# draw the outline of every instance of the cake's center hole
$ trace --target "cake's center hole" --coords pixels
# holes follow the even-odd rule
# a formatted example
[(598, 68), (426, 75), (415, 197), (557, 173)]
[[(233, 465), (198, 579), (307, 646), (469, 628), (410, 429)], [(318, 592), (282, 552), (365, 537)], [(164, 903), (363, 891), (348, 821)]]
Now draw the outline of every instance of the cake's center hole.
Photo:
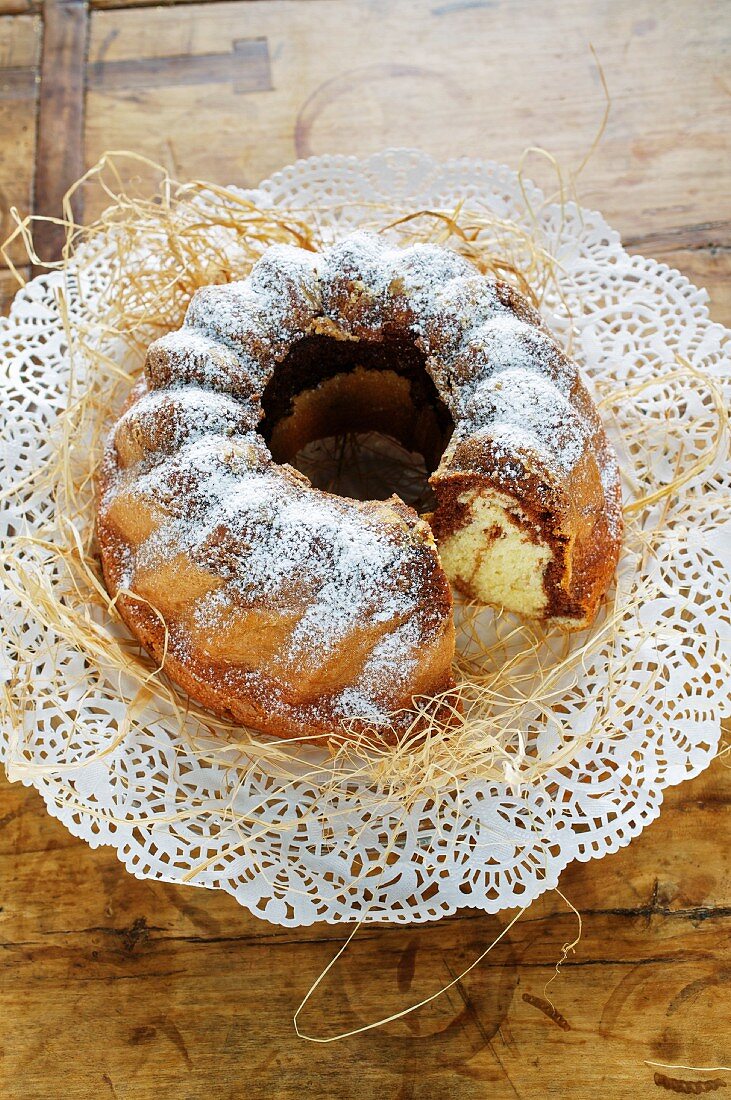
[(433, 510), (433, 495), (428, 483), (429, 476), (423, 456), (417, 452), (408, 451), (392, 437), (376, 432), (363, 433), (349, 433), (312, 441), (298, 452), (292, 464), (305, 474), (316, 488), (339, 495), (360, 500), (385, 500), (395, 493), (405, 502), (420, 512)]
[(384, 499), (394, 493), (419, 510), (428, 510), (430, 503), (428, 478), (437, 465), (453, 431), (453, 421), (424, 365), (424, 356), (413, 345), (399, 337), (386, 337), (377, 343), (341, 341), (322, 335), (300, 340), (276, 370), (261, 399), (265, 415), (260, 428), (276, 462), (287, 462), (301, 470), (318, 488), (356, 499)]

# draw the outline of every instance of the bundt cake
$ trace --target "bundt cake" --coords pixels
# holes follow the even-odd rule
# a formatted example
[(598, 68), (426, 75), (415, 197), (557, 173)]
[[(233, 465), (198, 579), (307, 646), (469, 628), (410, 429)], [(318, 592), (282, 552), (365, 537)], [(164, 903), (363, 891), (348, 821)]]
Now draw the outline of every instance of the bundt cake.
[[(375, 236), (356, 234), (319, 253), (283, 246), (269, 248), (244, 281), (202, 288), (192, 298), (182, 327), (151, 344), (142, 377), (111, 434), (102, 466), (97, 531), (106, 585), (123, 619), (175, 682), (211, 710), (265, 732), (285, 736), (324, 736), (367, 728), (392, 732), (409, 723), (414, 696), (449, 693), (455, 640), (449, 580), (469, 598), (575, 629), (589, 625), (614, 572), (622, 532), (617, 461), (575, 364), (564, 354), (533, 307), (510, 286), (484, 277), (462, 256), (435, 246), (391, 247)], [(386, 501), (358, 501), (319, 491), (290, 463), (309, 442), (340, 433), (376, 430), (425, 456), (435, 500), (433, 513), (420, 517), (395, 496)]]

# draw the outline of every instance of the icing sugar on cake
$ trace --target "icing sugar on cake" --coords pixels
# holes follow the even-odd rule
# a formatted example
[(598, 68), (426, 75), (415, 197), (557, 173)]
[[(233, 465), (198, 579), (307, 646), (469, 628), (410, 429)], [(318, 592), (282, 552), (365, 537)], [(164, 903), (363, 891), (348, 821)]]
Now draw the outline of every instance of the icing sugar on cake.
[[(386, 729), (392, 710), (409, 707), (412, 696), (449, 690), (454, 639), (448, 578), (473, 598), (575, 627), (589, 623), (613, 572), (621, 530), (618, 468), (577, 366), (565, 355), (534, 308), (511, 287), (484, 277), (463, 257), (432, 245), (392, 248), (381, 239), (359, 232), (318, 255), (289, 245), (271, 248), (243, 281), (203, 288), (193, 296), (182, 328), (151, 345), (142, 382), (114, 431), (105, 459), (99, 510), (100, 543), (108, 589), (130, 588), (141, 600), (119, 595), (118, 608), (146, 646), (160, 656), (162, 616), (172, 678), (212, 708), (281, 735), (336, 731), (346, 720)], [(391, 401), (413, 448), (430, 448), (443, 456), (431, 479), (437, 502), (430, 526), (399, 500), (360, 502), (320, 492), (285, 461), (275, 462), (266, 441), (276, 412), (317, 433), (329, 415), (384, 418)]]
[[(201, 437), (135, 478), (133, 493), (139, 498), (165, 502), (169, 517), (139, 548), (134, 568), (145, 574), (185, 553), (201, 569), (221, 579), (223, 584), (199, 598), (192, 614), (201, 632), (214, 632), (234, 608), (258, 607), (296, 615), (283, 659), (296, 670), (314, 652), (319, 660), (346, 644), (364, 615), (391, 633), (375, 647), (365, 667), (360, 695), (372, 720), (378, 709), (368, 694), (369, 685), (380, 696), (385, 682), (399, 683), (414, 663), (413, 651), (417, 644), (426, 645), (440, 630), (441, 617), (423, 604), (420, 577), (422, 550), (419, 540), (404, 540), (383, 524), (385, 504), (374, 515), (364, 514), (358, 503), (307, 490), (296, 473), (270, 466), (258, 469), (237, 450), (226, 453), (227, 439), (201, 428)], [(258, 435), (245, 436), (250, 455), (260, 455), (263, 443)], [(113, 482), (106, 491), (113, 497), (120, 485)], [(345, 702), (332, 702), (345, 714)]]

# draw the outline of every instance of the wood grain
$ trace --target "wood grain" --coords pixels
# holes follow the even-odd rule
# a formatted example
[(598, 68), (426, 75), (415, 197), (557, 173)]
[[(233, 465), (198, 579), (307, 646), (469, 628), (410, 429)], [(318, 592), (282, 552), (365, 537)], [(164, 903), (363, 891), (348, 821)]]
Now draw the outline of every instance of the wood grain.
[[(488, 959), (442, 998), (384, 1029), (329, 1046), (308, 1044), (294, 1036), (291, 1017), (303, 995), (346, 937), (343, 928), (282, 929), (258, 922), (226, 895), (133, 879), (107, 849), (92, 851), (50, 817), (37, 793), (0, 781), (0, 1092), (7, 1100), (187, 1100), (321, 1097), (325, 1100), (461, 1100), (474, 1097), (579, 1100), (668, 1095), (644, 1059), (700, 1066), (729, 1065), (731, 1025), (731, 774), (720, 760), (703, 776), (668, 792), (660, 818), (627, 848), (599, 862), (568, 867), (560, 887), (584, 917), (582, 942), (549, 990), (559, 1016), (546, 1014), (544, 987), (577, 924), (559, 896), (550, 893), (525, 915)], [(31, 207), (41, 31), (44, 45), (36, 208), (55, 213), (70, 178), (109, 148), (132, 148), (166, 164), (176, 174), (251, 185), (293, 159), (313, 153), (366, 153), (391, 145), (417, 145), (441, 157), (478, 154), (515, 165), (526, 145), (546, 146), (568, 169), (579, 166), (601, 120), (605, 99), (588, 43), (596, 47), (613, 99), (607, 133), (580, 176), (580, 200), (603, 210), (631, 250), (663, 260), (709, 290), (713, 317), (731, 325), (731, 190), (729, 186), (731, 6), (725, 1), (617, 0), (611, 4), (538, 0), (243, 0), (151, 6), (144, 0), (52, 0), (0, 0), (0, 211)], [(318, 1036), (356, 1027), (413, 1003), (449, 982), (482, 951), (508, 920), (467, 912), (432, 926), (362, 930), (303, 1015), (302, 1026)], [(555, 186), (545, 161), (533, 155), (526, 169), (550, 190)], [(0, 271), (0, 309), (12, 290), (8, 271)], [(693, 1082), (699, 1075), (667, 1070), (671, 1077)], [(94, 194), (86, 194), (88, 214), (100, 208)]]
[[(0, 268), (0, 316), (4, 316), (9, 312), (10, 306), (19, 286), (18, 282), (9, 270)], [(18, 269), (23, 278), (28, 279), (31, 273), (29, 266), (22, 266)]]
[[(63, 214), (63, 199), (70, 186), (83, 174), (83, 146), (85, 66), (87, 46), (88, 0), (44, 0), (43, 19), (43, 40), (34, 197), (34, 213), (45, 217), (60, 218)], [(65, 239), (65, 230), (51, 221), (36, 224), (34, 235), (35, 250), (43, 261), (53, 261), (59, 259)], [(73, 203), (73, 214), (78, 221), (82, 213), (80, 193)]]
[[(35, 120), (38, 89), (37, 82), (41, 25), (37, 18), (29, 14), (0, 18), (0, 240), (4, 240), (11, 227), (10, 211), (14, 206), (25, 215), (31, 207), (35, 146)], [(18, 247), (12, 250), (13, 259), (20, 261), (23, 255), (22, 249)]]
[[(576, 921), (556, 894), (537, 902), (479, 968), (440, 1000), (382, 1030), (329, 1046), (308, 1046), (292, 1032), (291, 1018), (302, 996), (345, 938), (346, 930), (329, 927), (289, 930), (260, 923), (223, 895), (131, 879), (107, 850), (92, 852), (47, 816), (36, 793), (4, 785), (0, 834), (0, 876), (7, 886), (0, 926), (3, 954), (4, 1059), (0, 1060), (0, 1095), (19, 1099), (48, 1097), (49, 1082), (63, 1079), (66, 1096), (116, 1096), (123, 1100), (161, 1096), (208, 1097), (215, 1081), (215, 1096), (364, 1098), (376, 1095), (411, 1097), (620, 1097), (654, 1085), (644, 1059), (695, 1065), (725, 1064), (731, 1013), (731, 880), (720, 856), (731, 840), (729, 771), (718, 762), (695, 782), (670, 792), (662, 817), (628, 848), (598, 864), (573, 865), (564, 876), (561, 889), (584, 914), (581, 944), (549, 991), (568, 1031), (536, 1007), (564, 944), (575, 937)], [(459, 974), (497, 934), (506, 919), (467, 913), (432, 926), (362, 930), (302, 1018), (302, 1028), (320, 1036), (362, 1025), (421, 999)]]
[(40, 12), (42, 5), (40, 0), (0, 0), (0, 16), (24, 14), (34, 14)]
[[(562, 0), (558, 18), (553, 4), (529, 1), (448, 3), (306, 0), (256, 0), (252, 2), (94, 12), (89, 54), (94, 65), (145, 59), (154, 64), (186, 52), (193, 56), (227, 55), (237, 38), (266, 38), (272, 69), (272, 89), (240, 94), (211, 67), (209, 80), (187, 88), (91, 90), (88, 98), (87, 161), (92, 163), (106, 148), (135, 148), (189, 176), (252, 184), (294, 158), (327, 152), (363, 154), (392, 145), (415, 145), (441, 157), (477, 154), (515, 165), (528, 145), (548, 148), (567, 169), (577, 168), (596, 134), (604, 109), (604, 92), (588, 44), (594, 43), (611, 93), (611, 116), (602, 142), (580, 177), (584, 204), (601, 209), (625, 236), (637, 237), (713, 222), (715, 245), (731, 245), (727, 166), (730, 150), (728, 59), (731, 40), (731, 10), (725, 0), (657, 5), (651, 1), (587, 4), (582, 0)], [(526, 167), (552, 190), (556, 183), (541, 158), (533, 156)]]
[(193, 56), (182, 54), (158, 58), (125, 59), (90, 62), (87, 72), (89, 88), (107, 93), (123, 91), (206, 84), (230, 84), (236, 93), (271, 90), (271, 73), (267, 39), (261, 37), (234, 40), (228, 52), (206, 54)]

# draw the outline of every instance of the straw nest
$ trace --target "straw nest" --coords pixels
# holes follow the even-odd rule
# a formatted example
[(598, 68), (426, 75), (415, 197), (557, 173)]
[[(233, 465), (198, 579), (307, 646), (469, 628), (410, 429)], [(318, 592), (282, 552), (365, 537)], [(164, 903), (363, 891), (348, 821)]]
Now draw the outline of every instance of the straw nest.
[[(283, 785), (302, 772), (294, 766), (291, 748), (220, 721), (183, 698), (122, 628), (102, 582), (94, 532), (95, 477), (105, 434), (141, 366), (146, 345), (160, 333), (178, 327), (197, 287), (241, 278), (268, 246), (281, 241), (316, 250), (329, 222), (327, 209), (288, 210), (259, 206), (239, 192), (204, 182), (176, 183), (162, 170), (128, 154), (109, 154), (80, 181), (88, 203), (101, 192), (107, 209), (89, 225), (76, 225), (71, 214), (73, 191), (66, 199), (66, 247), (56, 267), (65, 274), (61, 301), (71, 362), (68, 402), (58, 425), (52, 461), (39, 466), (29, 481), (4, 489), (4, 497), (44, 491), (55, 500), (55, 530), (19, 533), (1, 549), (10, 587), (32, 616), (63, 644), (70, 643), (85, 656), (90, 679), (115, 678), (128, 704), (128, 719), (98, 755), (106, 755), (140, 722), (149, 722), (156, 706), (174, 714), (187, 747), (216, 760), (216, 738), (226, 763), (267, 770)], [(600, 705), (590, 727), (578, 733), (565, 721), (556, 751), (542, 754), (525, 734), (524, 714), (543, 709), (561, 723), (561, 694), (597, 647), (619, 630), (647, 595), (639, 585), (618, 606), (611, 597), (595, 629), (578, 636), (546, 636), (539, 626), (507, 618), (486, 643), (484, 624), (494, 613), (469, 605), (459, 606), (456, 674), (462, 713), (456, 728), (437, 699), (417, 699), (419, 732), (388, 745), (347, 738), (333, 741), (308, 775), (325, 796), (359, 778), (366, 780), (375, 806), (400, 802), (406, 810), (418, 800), (434, 800), (474, 779), (539, 784), (550, 770), (565, 765), (594, 738), (613, 736), (611, 720)], [(375, 205), (360, 210), (363, 224), (376, 232), (390, 232), (403, 243), (432, 242), (461, 251), (483, 271), (510, 281), (535, 300), (561, 306), (560, 264), (534, 232), (530, 214), (520, 223), (502, 219), (476, 205), (434, 210), (396, 209)], [(645, 521), (649, 509), (672, 500), (684, 484), (702, 474), (724, 444), (727, 412), (710, 378), (680, 359), (662, 381), (680, 394), (691, 388), (701, 393), (703, 429), (710, 443), (699, 457), (697, 447), (685, 461), (681, 446), (673, 480), (653, 478), (653, 454), (643, 453), (645, 430), (640, 409), (649, 382), (598, 392), (600, 411), (623, 435), (625, 454), (638, 460), (643, 475), (627, 480), (626, 545), (642, 559), (664, 535), (662, 507), (651, 531)], [(21, 632), (12, 639), (15, 673), (2, 704), (21, 737), (16, 760), (23, 760), (22, 739), (32, 694), (29, 689), (33, 656)], [(102, 260), (108, 275), (92, 315), (83, 309), (88, 275)], [(41, 264), (33, 245), (33, 220), (18, 220), (12, 239), (22, 238), (32, 263)], [(130, 177), (138, 167), (158, 172), (157, 188), (136, 188)], [(667, 437), (693, 434), (687, 418), (667, 422)], [(624, 675), (621, 661), (612, 668), (611, 677)], [(33, 548), (44, 568), (31, 568)], [(243, 819), (235, 823), (243, 832), (254, 824)]]

